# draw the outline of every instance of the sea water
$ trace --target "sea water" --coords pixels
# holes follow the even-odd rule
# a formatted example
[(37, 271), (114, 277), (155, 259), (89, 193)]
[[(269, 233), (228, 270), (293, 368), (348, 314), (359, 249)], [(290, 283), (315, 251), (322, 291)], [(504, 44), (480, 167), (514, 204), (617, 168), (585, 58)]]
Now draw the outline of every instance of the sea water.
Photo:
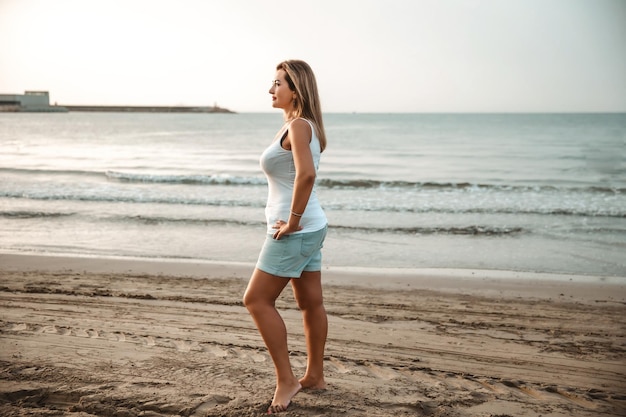
[[(342, 267), (504, 269), (508, 270), (569, 273), (626, 277), (626, 114), (326, 114), (325, 121), (329, 145), (322, 155), (316, 188), (329, 220), (329, 233), (324, 250), (324, 265)], [(283, 123), (282, 113), (230, 114), (94, 113), (71, 112), (62, 114), (0, 113), (0, 252), (172, 258), (254, 263), (264, 238), (264, 213), (267, 185), (258, 163), (259, 157)]]

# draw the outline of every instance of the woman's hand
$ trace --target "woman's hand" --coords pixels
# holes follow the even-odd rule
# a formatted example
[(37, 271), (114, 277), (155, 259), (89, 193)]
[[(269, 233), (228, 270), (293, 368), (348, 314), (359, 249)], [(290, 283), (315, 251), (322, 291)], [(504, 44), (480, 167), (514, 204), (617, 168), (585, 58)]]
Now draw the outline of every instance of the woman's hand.
[(273, 236), (274, 239), (279, 240), (283, 236), (290, 234), (297, 231), (302, 230), (303, 226), (294, 226), (282, 220), (278, 220), (272, 227), (273, 229), (277, 229)]

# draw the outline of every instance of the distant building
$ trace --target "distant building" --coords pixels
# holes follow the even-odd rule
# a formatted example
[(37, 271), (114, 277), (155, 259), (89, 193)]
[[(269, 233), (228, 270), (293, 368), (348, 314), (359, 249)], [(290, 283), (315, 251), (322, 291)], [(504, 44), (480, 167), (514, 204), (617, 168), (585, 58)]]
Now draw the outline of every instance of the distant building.
[(0, 94), (0, 112), (65, 112), (69, 111), (65, 107), (57, 106), (50, 106), (49, 99), (49, 93), (46, 91), (26, 91), (24, 95), (14, 94)]

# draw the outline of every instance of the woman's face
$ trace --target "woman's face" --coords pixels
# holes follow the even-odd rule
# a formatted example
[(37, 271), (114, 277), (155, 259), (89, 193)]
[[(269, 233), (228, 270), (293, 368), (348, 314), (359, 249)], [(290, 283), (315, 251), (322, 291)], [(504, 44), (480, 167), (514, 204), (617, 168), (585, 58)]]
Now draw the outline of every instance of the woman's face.
[(290, 89), (288, 84), (285, 78), (285, 71), (281, 69), (276, 72), (276, 77), (273, 81), (269, 92), (272, 96), (272, 106), (275, 108), (279, 108), (283, 109), (288, 110), (292, 109), (293, 105), (293, 101), (295, 97), (295, 92)]

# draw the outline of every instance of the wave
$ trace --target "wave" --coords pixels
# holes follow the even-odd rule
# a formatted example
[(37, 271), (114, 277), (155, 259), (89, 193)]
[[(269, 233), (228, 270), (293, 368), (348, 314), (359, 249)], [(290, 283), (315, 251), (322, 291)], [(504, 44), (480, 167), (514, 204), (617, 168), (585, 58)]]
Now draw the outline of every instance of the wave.
[(169, 223), (178, 224), (201, 225), (205, 225), (218, 224), (222, 225), (227, 224), (241, 226), (256, 226), (263, 225), (265, 222), (257, 221), (251, 221), (228, 219), (212, 219), (190, 218), (171, 218), (159, 216), (152, 216), (139, 215), (135, 216), (120, 216), (113, 219), (124, 222), (130, 221), (150, 225)]
[(12, 219), (21, 219), (44, 218), (57, 218), (73, 216), (75, 213), (46, 212), (36, 211), (30, 211), (21, 210), (17, 211), (0, 211), (0, 217)]
[(37, 193), (15, 192), (0, 192), (0, 198), (17, 198), (46, 201), (80, 201), (87, 202), (120, 203), (153, 204), (184, 205), (223, 206), (230, 207), (265, 207), (265, 201), (253, 202), (249, 201), (221, 199), (214, 200), (199, 198), (161, 196), (123, 195), (76, 194), (66, 193)]
[[(451, 183), (392, 180), (357, 179), (335, 179), (321, 178), (316, 181), (316, 185), (321, 188), (334, 189), (405, 189), (428, 190), (459, 190), (472, 189), (508, 191), (583, 191), (599, 193), (626, 193), (626, 188), (607, 186), (571, 187), (548, 185), (507, 185), (464, 182)], [(253, 186), (267, 186), (266, 178), (256, 177), (243, 177), (224, 174), (214, 175), (167, 175), (141, 174), (107, 171), (105, 176), (109, 179), (124, 182), (178, 184)]]
[[(430, 208), (411, 208), (405, 209), (390, 208), (381, 211), (402, 212), (421, 214), (426, 213), (449, 214), (491, 214), (534, 215), (580, 216), (587, 217), (599, 217), (626, 218), (626, 212), (604, 211), (593, 211), (586, 209), (541, 208), (466, 208), (452, 209)], [(380, 210), (367, 210), (370, 211), (378, 211)]]
[(317, 185), (327, 188), (352, 189), (360, 188), (367, 189), (426, 189), (441, 190), (488, 189), (508, 191), (582, 191), (604, 193), (626, 193), (626, 188), (609, 186), (597, 186), (581, 187), (546, 185), (513, 185), (491, 184), (464, 182), (423, 182), (399, 181), (390, 181), (366, 179), (353, 179), (349, 180), (339, 179), (318, 179)]
[[(583, 191), (601, 193), (626, 193), (626, 188), (608, 186), (568, 187), (549, 185), (507, 185), (464, 182), (428, 182), (393, 180), (355, 179), (337, 179), (321, 178), (316, 181), (316, 185), (321, 188), (334, 189), (383, 189), (452, 190), (478, 189), (485, 190), (524, 191), (558, 191), (562, 190), (573, 191)], [(220, 185), (230, 185), (264, 186), (268, 183), (265, 178), (257, 177), (245, 177), (222, 174), (218, 175), (165, 175), (141, 174), (107, 171), (106, 175), (108, 179), (124, 182), (179, 184)]]
[(340, 226), (331, 226), (331, 228), (372, 233), (386, 233), (417, 234), (421, 235), (444, 234), (461, 235), (484, 236), (493, 236), (516, 235), (525, 232), (525, 229), (518, 227), (504, 227), (482, 226), (472, 225), (468, 226), (442, 227), (366, 227)]
[[(526, 232), (522, 227), (499, 227), (474, 225), (462, 227), (457, 226), (453, 227), (372, 227), (335, 225), (330, 224), (329, 228), (333, 229), (367, 233), (390, 233), (414, 235), (450, 234), (455, 235), (490, 236), (497, 236), (514, 235)], [(147, 216), (143, 215), (127, 216), (122, 216), (101, 217), (100, 221), (110, 221), (126, 223), (140, 223), (146, 225), (179, 224), (204, 226), (213, 225), (228, 225), (261, 227), (265, 223), (261, 221), (249, 221), (232, 219), (188, 218), (174, 218), (159, 216)], [(0, 212), (0, 217), (15, 219), (58, 218), (71, 216), (76, 213), (55, 213), (35, 211)]]
[[(414, 190), (488, 190), (518, 192), (530, 191), (541, 192), (586, 192), (595, 193), (626, 194), (626, 187), (609, 185), (583, 185), (579, 186), (560, 184), (547, 185), (543, 184), (528, 185), (510, 184), (501, 184), (466, 182), (445, 182), (390, 180), (382, 180), (363, 178), (352, 179), (320, 178), (316, 181), (317, 187), (331, 189), (385, 189)], [(110, 170), (106, 171), (66, 170), (32, 169), (0, 168), (0, 172), (20, 174), (70, 175), (79, 176), (100, 177), (106, 180), (124, 183), (184, 184), (192, 185), (249, 186), (267, 186), (267, 180), (261, 176), (242, 176), (223, 173), (211, 175), (195, 174), (159, 174), (126, 172)]]
[[(598, 207), (573, 207), (569, 208), (537, 207), (416, 207), (402, 207), (386, 204), (383, 200), (379, 206), (359, 206), (357, 202), (350, 205), (337, 205), (329, 204), (324, 206), (325, 210), (338, 211), (424, 214), (428, 213), (441, 214), (528, 215), (557, 216), (601, 217), (616, 218), (626, 218), (626, 212), (624, 208)], [(168, 196), (122, 195), (82, 194), (60, 193), (0, 192), (0, 198), (9, 198), (48, 201), (72, 201), (114, 203), (157, 204), (220, 207), (242, 207), (265, 208), (265, 200), (223, 199), (199, 198)], [(5, 212), (4, 217), (12, 216), (16, 217), (29, 215), (23, 213)]]
[(99, 177), (111, 181), (116, 181), (124, 183), (144, 183), (167, 184), (216, 185), (267, 185), (267, 180), (263, 177), (246, 177), (226, 174), (206, 175), (198, 174), (194, 175), (184, 174), (165, 174), (135, 173), (115, 171), (65, 170), (41, 169), (1, 168), (0, 172), (16, 174), (20, 174), (25, 176), (32, 175), (94, 177)]
[(68, 175), (81, 176), (102, 176), (103, 172), (99, 171), (81, 170), (62, 169), (58, 170), (52, 169), (39, 169), (17, 168), (10, 168), (0, 167), (0, 173), (20, 174), (25, 175), (60, 175), (64, 176)]
[[(331, 224), (328, 228), (369, 233), (387, 233), (431, 235), (432, 234), (443, 234), (483, 236), (496, 236), (513, 235), (522, 233), (526, 230), (520, 227), (506, 227), (478, 226), (474, 225), (462, 227), (374, 227), (335, 225)], [(215, 224), (232, 224), (240, 226), (258, 226), (264, 224), (264, 222), (243, 221), (239, 220), (227, 219), (170, 218), (162, 217), (139, 216), (121, 217), (120, 220), (127, 221), (127, 220), (136, 221), (146, 224), (179, 223), (204, 225)]]
[[(323, 207), (328, 212), (350, 212), (357, 213), (361, 212), (425, 214), (460, 215), (513, 215), (546, 216), (588, 217), (599, 218), (626, 218), (626, 212), (623, 208), (577, 207), (568, 208), (538, 207), (401, 207), (385, 204), (375, 207), (363, 207), (356, 205), (347, 206), (345, 205), (335, 206), (331, 204)], [(241, 199), (219, 199), (160, 196), (151, 197), (145, 196), (109, 196), (97, 195), (47, 194), (4, 193), (0, 192), (0, 197), (46, 201), (76, 201), (100, 203), (161, 204), (172, 205), (218, 207), (242, 207), (264, 209), (266, 200), (253, 200), (245, 201)], [(56, 217), (70, 216), (75, 213), (54, 213), (35, 211), (0, 211), (0, 217), (11, 218)]]
[(253, 177), (243, 177), (228, 175), (166, 175), (144, 174), (128, 173), (112, 171), (107, 171), (105, 175), (108, 179), (122, 182), (139, 183), (185, 184), (196, 185), (266, 185), (267, 181), (263, 178)]

